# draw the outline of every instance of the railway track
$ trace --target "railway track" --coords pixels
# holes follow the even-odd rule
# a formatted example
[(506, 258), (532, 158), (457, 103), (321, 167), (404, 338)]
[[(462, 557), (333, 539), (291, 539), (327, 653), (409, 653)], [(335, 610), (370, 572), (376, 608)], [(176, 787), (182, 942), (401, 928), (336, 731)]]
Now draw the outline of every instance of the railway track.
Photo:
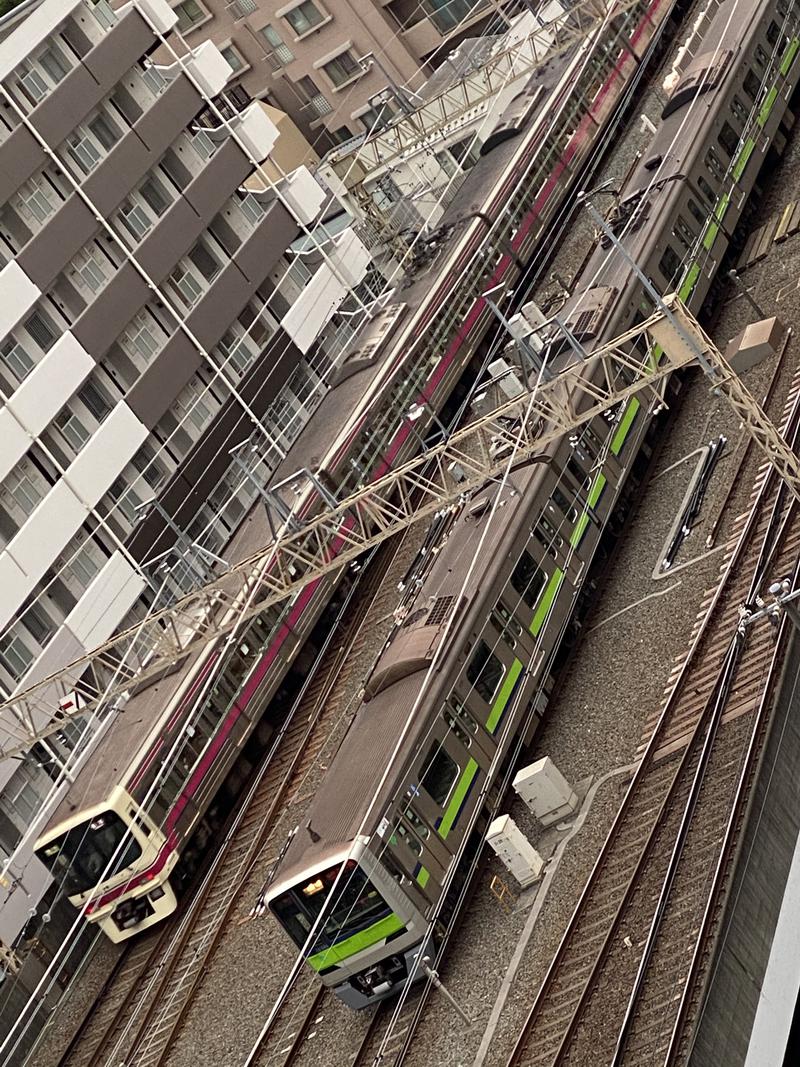
[(400, 552), (402, 541), (383, 545), (359, 584), (355, 602), (348, 605), (338, 635), (329, 643), (272, 746), (271, 754), (255, 777), (220, 850), (185, 912), (161, 931), (137, 940), (121, 957), (94, 1006), (58, 1063), (61, 1067), (154, 1067), (163, 1063), (197, 987), (230, 918), (240, 892), (286, 804), (300, 788), (337, 722), (350, 696), (351, 679), (344, 661), (357, 658), (373, 635), (373, 627), (395, 607), (398, 592), (387, 577)]
[[(768, 464), (763, 464), (746, 513), (736, 522), (718, 586), (705, 595), (687, 653), (672, 669), (662, 709), (622, 805), (507, 1062), (507, 1067), (538, 1067), (680, 1063), (686, 1039), (699, 1006), (698, 992), (721, 911), (721, 903), (768, 719), (769, 696), (780, 665), (781, 647), (770, 624), (760, 623), (740, 633), (740, 609), (776, 577), (794, 575), (800, 555), (800, 524), (788, 522), (791, 509)], [(800, 375), (796, 373), (784, 411), (783, 432), (791, 440), (797, 436), (800, 407)]]

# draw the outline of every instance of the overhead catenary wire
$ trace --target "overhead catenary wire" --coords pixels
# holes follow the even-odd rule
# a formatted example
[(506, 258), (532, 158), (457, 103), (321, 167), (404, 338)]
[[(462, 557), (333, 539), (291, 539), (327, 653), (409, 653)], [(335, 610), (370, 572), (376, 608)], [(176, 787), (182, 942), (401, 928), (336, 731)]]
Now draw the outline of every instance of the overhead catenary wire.
[[(319, 930), (319, 922), (314, 924), (314, 927), (309, 935), (306, 943), (301, 951), (300, 959), (301, 963), (305, 955), (313, 949), (314, 938), (317, 934)], [(268, 1019), (265, 1029), (269, 1027), (270, 1024), (276, 1013), (276, 1009), (275, 1008)], [(337, 888), (336, 883), (334, 885), (331, 889), (331, 896), (335, 893)], [(733, 10), (729, 16), (729, 24), (733, 14)], [(290, 975), (289, 981), (293, 980), (293, 975)], [(442, 645), (444, 645), (446, 638), (446, 634), (444, 640), (443, 638)], [(653, 181), (657, 180), (657, 176), (654, 176)], [(681, 125), (681, 130), (683, 129), (683, 122)], [(494, 513), (494, 509), (492, 510), (492, 517)], [(292, 971), (296, 973), (294, 967)], [(341, 870), (340, 872), (339, 878), (341, 875)], [(734, 11), (736, 6), (734, 5)], [(687, 120), (684, 118), (684, 122)], [(337, 877), (337, 881), (339, 880)], [(362, 829), (363, 831), (363, 824)]]

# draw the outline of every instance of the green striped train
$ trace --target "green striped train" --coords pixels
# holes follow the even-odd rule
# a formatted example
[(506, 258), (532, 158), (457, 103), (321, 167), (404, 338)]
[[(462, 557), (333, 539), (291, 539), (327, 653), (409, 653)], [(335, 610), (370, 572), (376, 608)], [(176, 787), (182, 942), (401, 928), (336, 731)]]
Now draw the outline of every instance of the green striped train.
[[(541, 462), (517, 468), (504, 488), (493, 483), (466, 503), (430, 563), (411, 607), (388, 641), (369, 678), (362, 703), (312, 803), (306, 822), (296, 830), (267, 895), (268, 907), (324, 982), (353, 1008), (367, 1007), (406, 984), (421, 940), (441, 904), (443, 889), (459, 874), (452, 869), (477, 829), (484, 827), (519, 745), (531, 742), (552, 689), (554, 663), (590, 565), (651, 422), (651, 412), (633, 397), (612, 423), (597, 418), (573, 438), (553, 445)], [(690, 307), (699, 312), (797, 83), (800, 5), (789, 0), (725, 0), (670, 95), (650, 149), (620, 192), (608, 221), (640, 267), (663, 293), (677, 290)], [(651, 309), (639, 280), (607, 240), (594, 250), (561, 316), (586, 353), (647, 316)], [(576, 358), (565, 343), (555, 336), (548, 341), (549, 356), (558, 366)], [(642, 360), (658, 358), (658, 352), (641, 351)]]

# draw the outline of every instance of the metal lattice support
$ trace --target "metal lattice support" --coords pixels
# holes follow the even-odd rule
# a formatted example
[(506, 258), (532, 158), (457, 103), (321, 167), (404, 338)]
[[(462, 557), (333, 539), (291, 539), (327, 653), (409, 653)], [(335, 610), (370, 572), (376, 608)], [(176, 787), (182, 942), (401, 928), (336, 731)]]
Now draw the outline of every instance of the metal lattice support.
[[(622, 406), (635, 394), (652, 389), (674, 371), (697, 362), (705, 368), (713, 388), (727, 398), (750, 434), (800, 501), (800, 463), (761, 408), (683, 304), (673, 295), (647, 320), (591, 353), (592, 378), (584, 361), (577, 361), (538, 387), (533, 395), (526, 392), (453, 434), (449, 439), (308, 519), (300, 528), (281, 536), (216, 579), (25, 690), (2, 704), (0, 759), (24, 752), (35, 742), (59, 730), (69, 718), (110, 707), (117, 696), (164, 673), (190, 652), (197, 652), (211, 640), (223, 638), (247, 620), (299, 592), (305, 586), (335, 572), (368, 549), (442, 509), (506, 471), (512, 456), (515, 465), (534, 460), (548, 445), (602, 413)], [(642, 336), (662, 350), (657, 364), (634, 346)]]
[[(591, 39), (604, 23), (622, 16), (632, 9), (646, 7), (642, 0), (621, 0), (609, 3), (605, 0), (580, 0), (563, 14), (546, 23), (537, 25), (531, 34), (490, 57), (487, 62), (431, 98), (422, 102), (414, 111), (373, 135), (353, 149), (330, 153), (327, 158), (333, 164), (350, 163), (354, 157), (370, 172), (388, 165), (404, 153), (434, 142), (438, 136), (451, 131), (465, 115), (475, 116), (488, 109), (498, 93), (512, 80), (527, 77), (546, 62)], [(616, 29), (611, 29), (615, 38), (620, 32)]]

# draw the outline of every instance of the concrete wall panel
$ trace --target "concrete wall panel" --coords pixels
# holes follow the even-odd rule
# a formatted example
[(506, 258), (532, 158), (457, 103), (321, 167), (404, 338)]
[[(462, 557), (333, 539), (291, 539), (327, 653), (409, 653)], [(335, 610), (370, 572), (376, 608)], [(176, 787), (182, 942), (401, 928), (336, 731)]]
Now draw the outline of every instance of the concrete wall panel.
[(13, 559), (25, 576), (22, 588), (17, 581), (8, 592), (3, 582), (4, 595), (0, 609), (0, 627), (6, 624), (24, 598), (33, 590), (53, 561), (86, 519), (88, 510), (64, 480), (56, 484), (31, 514), (25, 524), (9, 544), (6, 551)]
[(104, 288), (102, 298), (88, 307), (73, 325), (72, 332), (85, 349), (99, 362), (121, 331), (145, 303), (150, 295), (147, 285), (130, 263), (125, 263)]
[(126, 396), (126, 401), (139, 419), (148, 429), (152, 430), (202, 363), (203, 359), (183, 332), (179, 332), (172, 337)]
[(98, 502), (147, 437), (149, 432), (124, 401), (118, 404), (72, 463), (64, 476), (77, 496), (86, 504), (92, 506)]
[(231, 321), (248, 300), (255, 288), (232, 261), (223, 270), (214, 281), (212, 286), (187, 318), (187, 324), (203, 346), (207, 349), (213, 347), (219, 340)]
[(92, 213), (77, 194), (73, 194), (50, 219), (45, 227), (34, 236), (16, 259), (32, 280), (43, 290), (47, 289), (61, 270), (95, 233), (99, 226)]
[(65, 620), (65, 625), (75, 636), (78, 643), (87, 650), (98, 646), (108, 639), (130, 609), (146, 585), (144, 578), (131, 565), (121, 552), (116, 551), (96, 576), (79, 602)]
[(0, 339), (4, 338), (20, 321), (43, 294), (17, 262), (13, 261), (5, 265), (0, 272)]
[(283, 253), (299, 235), (299, 228), (293, 217), (279, 202), (272, 205), (246, 242), (236, 251), (235, 262), (247, 278), (258, 287), (276, 266)]
[(137, 250), (138, 261), (156, 283), (159, 283), (171, 272), (178, 260), (190, 250), (206, 227), (206, 220), (200, 218), (187, 202), (181, 197), (176, 200), (159, 220), (157, 224), (144, 239)]
[(90, 374), (95, 365), (94, 361), (70, 331), (63, 334), (15, 392), (8, 402), (8, 406), (21, 424), (32, 437), (38, 436), (61, 409), (66, 401)]
[(244, 183), (252, 168), (243, 153), (231, 138), (226, 138), (204, 168), (184, 190), (184, 195), (200, 216), (210, 220), (221, 208), (229, 196), (229, 190)]
[[(228, 466), (230, 448), (247, 438), (252, 431), (252, 423), (237, 401), (231, 399), (218, 413), (212, 425), (197, 444), (159, 497), (163, 506), (181, 525), (189, 522)], [(301, 354), (284, 332), (279, 330), (240, 384), (240, 391), (252, 409), (259, 415), (264, 413), (301, 359)], [(166, 550), (174, 542), (174, 535), (165, 527), (162, 518), (151, 511), (132, 534), (127, 546), (135, 559), (144, 560), (153, 553)]]
[(38, 143), (34, 135), (25, 127), (20, 125), (0, 144), (0, 202), (5, 202), (19, 187), (26, 180), (43, 167), (47, 160), (45, 153)]
[[(0, 482), (5, 478), (18, 462), (26, 453), (31, 443), (31, 438), (12, 413), (8, 406), (0, 408), (0, 441), (2, 445), (0, 449)], [(0, 589), (4, 588), (0, 578)]]

